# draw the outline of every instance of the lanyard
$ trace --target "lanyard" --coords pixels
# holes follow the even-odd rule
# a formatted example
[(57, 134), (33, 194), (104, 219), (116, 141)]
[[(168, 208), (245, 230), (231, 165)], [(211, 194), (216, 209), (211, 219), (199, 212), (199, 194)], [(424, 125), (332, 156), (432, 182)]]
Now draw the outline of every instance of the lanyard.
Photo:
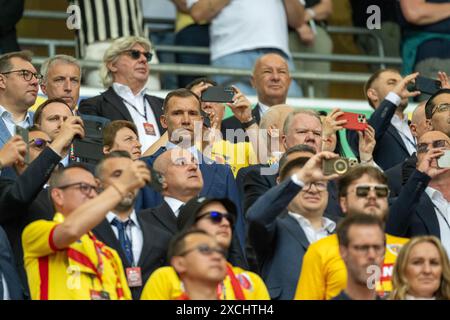
[(444, 220), (449, 230), (450, 230), (450, 225), (444, 214), (440, 209), (440, 208), (433, 203), (434, 208), (436, 209), (439, 214)]
[(140, 116), (144, 118), (146, 122), (148, 122), (147, 115), (147, 109), (145, 96), (143, 96), (143, 100), (144, 114), (143, 114), (139, 111), (137, 107), (128, 101), (126, 99), (122, 98), (123, 102), (127, 104), (135, 110)]

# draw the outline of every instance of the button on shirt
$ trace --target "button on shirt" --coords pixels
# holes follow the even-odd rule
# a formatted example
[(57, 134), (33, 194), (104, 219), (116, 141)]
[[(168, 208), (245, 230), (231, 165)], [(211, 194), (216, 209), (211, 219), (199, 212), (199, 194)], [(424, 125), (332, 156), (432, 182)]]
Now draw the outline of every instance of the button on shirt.
[[(398, 132), (403, 142), (407, 149), (410, 156), (416, 151), (416, 141), (411, 132), (408, 123), (408, 118), (405, 114), (403, 120), (395, 113), (391, 120), (391, 123)], [(401, 103), (401, 99), (398, 95), (393, 92), (390, 92), (385, 99), (391, 102), (397, 106)]]
[(174, 213), (177, 218), (178, 218), (179, 212), (180, 207), (185, 203), (177, 199), (165, 196), (164, 199), (167, 203), (171, 209)]
[[(142, 251), (143, 243), (143, 233), (141, 228), (138, 222), (136, 214), (134, 209), (128, 218), (132, 221), (127, 227), (125, 231), (127, 235), (131, 242), (132, 249), (133, 255), (135, 261), (133, 261), (133, 265), (137, 264)], [(106, 217), (106, 218), (110, 224), (113, 231), (117, 239), (119, 239), (118, 229), (111, 223), (115, 217), (120, 220), (117, 215), (112, 212), (109, 212)]]
[[(133, 121), (137, 128), (139, 136), (139, 140), (142, 145), (143, 152), (149, 148), (154, 143), (160, 138), (160, 134), (157, 120), (145, 96), (147, 88), (144, 87), (137, 95), (134, 95), (130, 88), (125, 85), (117, 83), (113, 83), (112, 87), (117, 94), (121, 97), (130, 114)], [(143, 124), (147, 122), (152, 125), (155, 131), (155, 135), (146, 134)], [(147, 119), (144, 117), (146, 113)]]
[(26, 116), (25, 115), (25, 119), (19, 122), (15, 122), (11, 113), (8, 111), (2, 106), (0, 106), (0, 116), (1, 118), (5, 124), (11, 136), (15, 135), (15, 125), (20, 126), (24, 128), (29, 128), (32, 124), (32, 118), (30, 113), (28, 112)]
[(318, 231), (311, 225), (310, 221), (301, 215), (288, 211), (289, 215), (293, 217), (297, 221), (304, 232), (310, 244), (315, 242), (332, 234), (336, 227), (336, 223), (333, 221), (325, 217), (322, 217), (322, 226)]
[(449, 255), (450, 253), (450, 204), (443, 196), (441, 192), (431, 187), (426, 187), (425, 191), (430, 198), (433, 204), (434, 208), (439, 224), (440, 232), (440, 236), (441, 242)]

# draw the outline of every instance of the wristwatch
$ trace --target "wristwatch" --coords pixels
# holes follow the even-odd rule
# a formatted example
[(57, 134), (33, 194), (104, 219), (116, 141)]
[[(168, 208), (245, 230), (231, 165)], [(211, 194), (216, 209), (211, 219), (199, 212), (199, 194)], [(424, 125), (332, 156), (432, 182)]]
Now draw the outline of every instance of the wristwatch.
[(254, 117), (252, 117), (252, 119), (244, 123), (241, 123), (243, 129), (246, 129), (256, 123), (257, 123), (256, 118)]

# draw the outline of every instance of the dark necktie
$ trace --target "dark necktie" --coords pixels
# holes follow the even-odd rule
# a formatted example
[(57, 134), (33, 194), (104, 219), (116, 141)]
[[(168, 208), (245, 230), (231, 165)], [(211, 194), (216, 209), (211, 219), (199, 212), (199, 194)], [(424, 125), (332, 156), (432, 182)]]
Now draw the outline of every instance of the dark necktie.
[(133, 258), (132, 245), (131, 241), (126, 233), (126, 229), (129, 224), (131, 226), (132, 221), (130, 220), (123, 222), (116, 218), (114, 218), (111, 223), (114, 226), (118, 229), (119, 242), (123, 250), (130, 265), (132, 265), (134, 260)]

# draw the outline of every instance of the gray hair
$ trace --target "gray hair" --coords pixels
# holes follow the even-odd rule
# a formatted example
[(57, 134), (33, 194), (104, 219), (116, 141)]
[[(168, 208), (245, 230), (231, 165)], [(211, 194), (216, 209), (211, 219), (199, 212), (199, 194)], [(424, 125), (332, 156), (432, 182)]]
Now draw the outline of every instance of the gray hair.
[(149, 40), (143, 37), (133, 36), (125, 36), (127, 37), (122, 37), (115, 40), (106, 51), (104, 55), (102, 64), (100, 68), (100, 77), (105, 88), (110, 87), (114, 81), (112, 72), (108, 69), (108, 64), (116, 62), (118, 58), (124, 51), (129, 50), (135, 45), (138, 44), (142, 46), (146, 51), (151, 51), (151, 44)]
[(316, 111), (309, 109), (299, 109), (289, 113), (289, 114), (286, 119), (283, 126), (283, 134), (287, 136), (290, 127), (294, 118), (299, 114), (309, 115), (309, 116), (317, 118), (320, 123), (322, 123), (321, 119), (319, 115)]
[(43, 84), (47, 84), (48, 78), (48, 72), (50, 68), (54, 63), (59, 62), (70, 64), (77, 66), (80, 71), (80, 77), (81, 75), (81, 65), (79, 61), (75, 58), (71, 56), (62, 54), (60, 54), (47, 58), (42, 64), (40, 71), (43, 76), (42, 82)]

